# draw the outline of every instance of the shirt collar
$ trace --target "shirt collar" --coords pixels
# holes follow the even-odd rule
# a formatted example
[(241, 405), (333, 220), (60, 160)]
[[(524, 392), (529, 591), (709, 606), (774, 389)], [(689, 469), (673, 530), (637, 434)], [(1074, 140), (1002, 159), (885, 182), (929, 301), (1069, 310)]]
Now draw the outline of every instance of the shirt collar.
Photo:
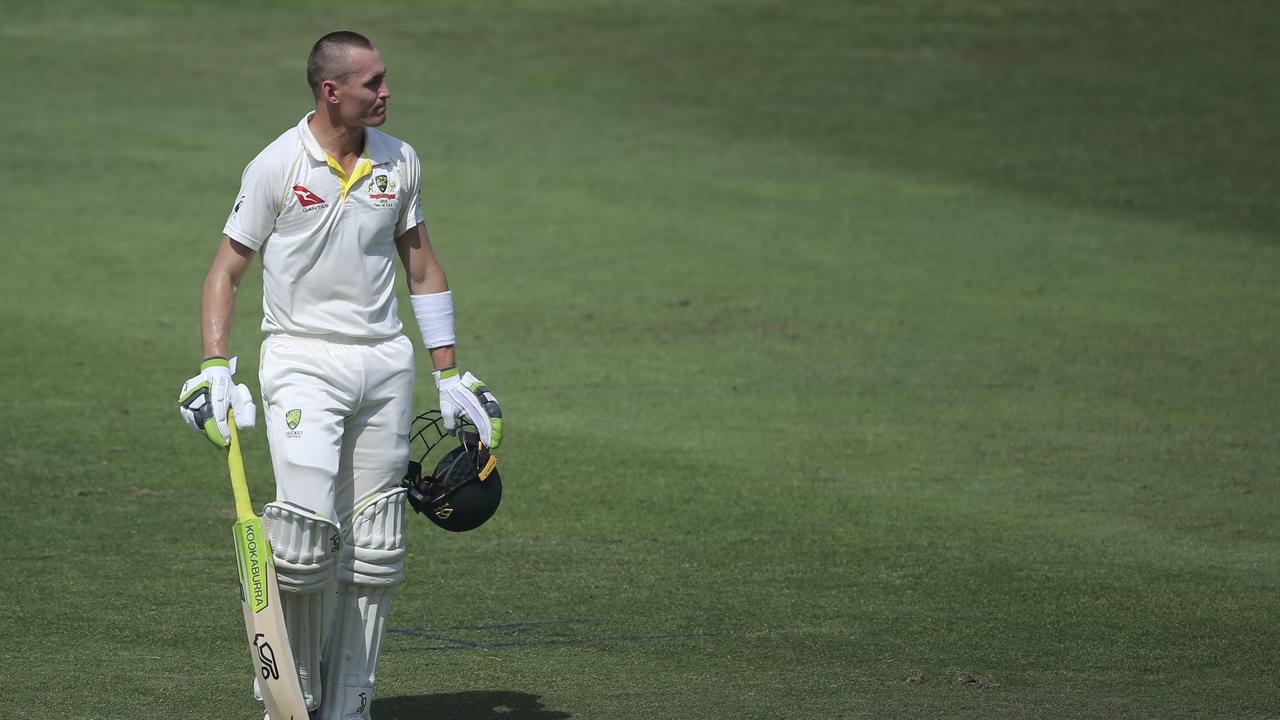
[[(377, 165), (388, 162), (392, 159), (388, 146), (382, 134), (370, 128), (365, 128), (365, 146), (363, 155), (369, 158), (372, 164)], [(311, 130), (308, 123), (314, 114), (313, 111), (306, 114), (299, 122), (297, 127), (304, 147), (309, 155), (316, 161), (322, 164), (326, 164), (328, 155), (320, 145)]]

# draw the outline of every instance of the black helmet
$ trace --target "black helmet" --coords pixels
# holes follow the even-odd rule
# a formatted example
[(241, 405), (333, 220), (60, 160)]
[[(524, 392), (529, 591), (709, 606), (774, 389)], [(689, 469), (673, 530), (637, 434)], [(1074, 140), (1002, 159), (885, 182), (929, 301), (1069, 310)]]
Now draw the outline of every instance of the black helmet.
[(496, 469), (497, 459), (482, 442), (472, 426), (464, 424), (457, 432), (458, 445), (447, 451), (437, 462), (431, 475), (423, 476), (422, 469), (429, 456), (450, 437), (444, 429), (441, 413), (435, 409), (417, 416), (413, 424), (410, 440), (411, 456), (418, 453), (417, 460), (411, 460), (403, 484), (408, 490), (407, 497), (411, 506), (441, 528), (455, 532), (468, 531), (480, 526), (493, 515), (501, 501), (502, 489), (501, 479)]

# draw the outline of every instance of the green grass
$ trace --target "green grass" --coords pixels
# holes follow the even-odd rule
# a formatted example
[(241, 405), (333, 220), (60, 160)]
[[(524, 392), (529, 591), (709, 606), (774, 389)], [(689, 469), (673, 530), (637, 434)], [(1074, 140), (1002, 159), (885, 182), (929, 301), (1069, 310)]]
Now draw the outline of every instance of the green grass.
[[(459, 300), (460, 360), (496, 388), (509, 420), (501, 464), (508, 497), (496, 520), (473, 534), (449, 537), (422, 520), (410, 527), (409, 576), (396, 598), (374, 714), (380, 720), (552, 720), (556, 718), (1275, 718), (1275, 603), (1280, 577), (1278, 385), (1280, 60), (1274, 51), (1280, 12), (1259, 0), (1215, 8), (1185, 1), (629, 2), (519, 2), (310, 4), (6, 3), (0, 28), (9, 99), (0, 202), (0, 488), (9, 539), (0, 616), (0, 716), (19, 718), (254, 718), (231, 565), (231, 500), (220, 455), (181, 427), (173, 398), (199, 361), (199, 289), (245, 162), (308, 109), (302, 64), (312, 40), (338, 26), (366, 31), (383, 50), (393, 94), (388, 130), (414, 143), (424, 161), (427, 220)], [(232, 343), (255, 392), (260, 283), (251, 276), (238, 305)], [(259, 505), (273, 494), (262, 433), (246, 441), (252, 488)], [(432, 405), (428, 374), (419, 372), (418, 406)]]

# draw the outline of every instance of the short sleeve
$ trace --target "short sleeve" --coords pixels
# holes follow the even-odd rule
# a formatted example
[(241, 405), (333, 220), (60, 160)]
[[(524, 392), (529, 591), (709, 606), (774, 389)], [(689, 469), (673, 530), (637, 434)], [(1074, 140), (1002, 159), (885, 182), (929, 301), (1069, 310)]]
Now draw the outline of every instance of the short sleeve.
[(399, 237), (423, 221), (423, 215), (420, 198), (420, 181), (421, 173), (419, 160), (415, 151), (409, 146), (405, 144), (403, 172), (405, 183), (403, 190), (405, 198), (401, 205), (395, 231), (395, 237)]
[(282, 205), (284, 182), (283, 171), (264, 154), (254, 159), (244, 170), (240, 189), (223, 231), (229, 237), (254, 250), (259, 250), (273, 230)]

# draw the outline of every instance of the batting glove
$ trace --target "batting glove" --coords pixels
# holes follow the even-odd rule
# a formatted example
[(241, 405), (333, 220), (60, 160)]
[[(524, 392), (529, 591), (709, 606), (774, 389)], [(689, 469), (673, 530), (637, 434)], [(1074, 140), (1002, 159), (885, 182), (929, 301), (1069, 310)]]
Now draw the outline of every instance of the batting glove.
[(232, 383), (237, 359), (211, 358), (202, 363), (200, 374), (183, 383), (179, 398), (179, 411), (186, 423), (194, 432), (204, 435), (217, 447), (226, 448), (230, 443), (230, 430), (227, 423), (228, 406), (233, 410), (237, 427), (243, 429), (256, 426), (256, 409), (250, 392), (246, 385)]
[(489, 388), (468, 371), (460, 376), (457, 367), (434, 371), (439, 397), (439, 403), (445, 429), (451, 434), (456, 433), (459, 417), (475, 426), (484, 445), (495, 450), (499, 446), (502, 438), (502, 417), (500, 405)]

